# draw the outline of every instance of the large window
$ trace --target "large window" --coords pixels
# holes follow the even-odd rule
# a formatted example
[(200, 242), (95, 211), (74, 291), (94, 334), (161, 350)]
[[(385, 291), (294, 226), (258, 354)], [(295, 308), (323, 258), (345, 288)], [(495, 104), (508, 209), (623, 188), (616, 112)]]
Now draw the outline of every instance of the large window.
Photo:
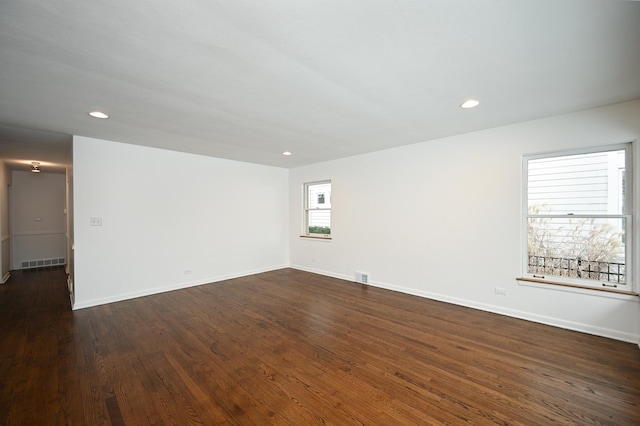
[(629, 144), (591, 150), (529, 156), (524, 158), (525, 189), (523, 226), (526, 244), (523, 262), (525, 277), (584, 286), (630, 290), (631, 278), (631, 212), (626, 209), (632, 205), (629, 187), (630, 180), (631, 150)]
[(305, 214), (304, 221), (304, 235), (311, 236), (322, 237), (327, 238), (331, 236), (331, 181), (323, 181), (304, 184), (304, 210)]

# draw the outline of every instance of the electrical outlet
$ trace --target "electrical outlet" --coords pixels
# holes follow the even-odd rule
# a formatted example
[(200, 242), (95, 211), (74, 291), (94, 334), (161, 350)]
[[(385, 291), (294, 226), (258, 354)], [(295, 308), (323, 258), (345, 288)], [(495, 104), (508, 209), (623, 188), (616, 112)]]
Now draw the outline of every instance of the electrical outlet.
[(500, 295), (506, 296), (507, 294), (507, 289), (505, 288), (495, 287), (495, 294)]
[(102, 219), (99, 217), (91, 217), (90, 220), (90, 225), (93, 226), (102, 226)]
[(190, 275), (192, 271), (190, 270), (185, 270), (184, 273), (186, 275)]

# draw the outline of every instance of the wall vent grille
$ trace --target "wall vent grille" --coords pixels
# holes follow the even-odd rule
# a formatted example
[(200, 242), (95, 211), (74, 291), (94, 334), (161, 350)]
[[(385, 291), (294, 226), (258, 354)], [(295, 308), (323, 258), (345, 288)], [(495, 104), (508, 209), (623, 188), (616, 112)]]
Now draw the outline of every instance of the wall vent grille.
[(51, 258), (49, 259), (27, 260), (21, 262), (21, 269), (29, 269), (46, 267), (51, 266), (57, 266), (66, 264), (66, 258)]
[(368, 284), (369, 276), (369, 274), (365, 272), (362, 272), (356, 271), (355, 275), (356, 281), (356, 282), (364, 284)]

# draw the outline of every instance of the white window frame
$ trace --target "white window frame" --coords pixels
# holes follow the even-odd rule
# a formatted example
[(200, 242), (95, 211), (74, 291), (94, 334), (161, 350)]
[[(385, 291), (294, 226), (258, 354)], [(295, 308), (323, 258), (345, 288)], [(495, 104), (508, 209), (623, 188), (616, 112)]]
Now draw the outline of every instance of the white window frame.
[[(317, 185), (332, 184), (331, 180), (324, 180), (320, 181), (308, 182), (303, 184), (303, 227), (302, 236), (328, 239), (332, 239), (332, 234), (309, 233), (309, 220), (311, 211), (329, 211), (330, 223), (330, 233), (332, 230), (331, 224), (332, 220), (331, 207), (317, 207), (313, 209), (309, 208), (310, 204), (309, 195), (309, 187)], [(325, 195), (323, 206), (329, 205), (332, 206), (331, 195), (327, 204), (327, 195), (325, 192), (324, 197)]]
[[(531, 281), (543, 283), (556, 284), (584, 288), (592, 288), (600, 290), (611, 291), (633, 292), (638, 290), (634, 278), (634, 270), (636, 266), (633, 260), (634, 247), (633, 214), (633, 196), (634, 190), (632, 186), (634, 174), (633, 165), (633, 142), (579, 149), (524, 155), (522, 162), (522, 238), (522, 248), (521, 271), (525, 281)], [(626, 210), (618, 214), (605, 214), (569, 215), (573, 218), (602, 218), (625, 219), (625, 284), (614, 285), (597, 280), (582, 278), (575, 278), (536, 274), (528, 272), (529, 261), (528, 254), (528, 222), (531, 217), (550, 218), (556, 218), (569, 216), (560, 214), (544, 215), (529, 215), (528, 210), (529, 193), (528, 182), (528, 162), (532, 160), (602, 152), (616, 151), (625, 150), (625, 184), (624, 205)]]

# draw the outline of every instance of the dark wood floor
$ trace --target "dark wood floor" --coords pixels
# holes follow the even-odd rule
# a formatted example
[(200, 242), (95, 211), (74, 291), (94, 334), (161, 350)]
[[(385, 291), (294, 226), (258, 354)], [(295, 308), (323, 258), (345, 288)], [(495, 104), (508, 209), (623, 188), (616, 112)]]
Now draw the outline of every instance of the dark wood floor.
[(580, 424), (640, 425), (640, 349), (635, 345), (591, 336), (288, 269), (71, 312), (62, 268), (42, 271), (16, 272), (0, 290), (0, 423), (16, 425), (74, 424), (78, 425), (213, 424), (370, 424), (507, 424), (513, 425)]

